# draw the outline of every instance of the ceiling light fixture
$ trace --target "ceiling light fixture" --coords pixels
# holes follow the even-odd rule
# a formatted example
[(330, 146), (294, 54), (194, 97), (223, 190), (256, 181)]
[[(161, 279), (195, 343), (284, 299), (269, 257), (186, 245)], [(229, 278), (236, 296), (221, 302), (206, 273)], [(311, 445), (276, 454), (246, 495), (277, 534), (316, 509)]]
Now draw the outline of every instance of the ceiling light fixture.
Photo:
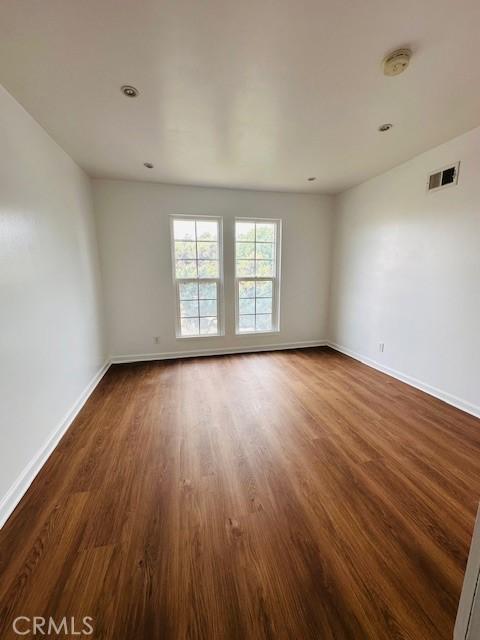
[(132, 98), (136, 97), (139, 95), (139, 91), (134, 87), (129, 85), (125, 85), (121, 87), (121, 89), (122, 93), (127, 97)]
[(145, 161), (144, 166), (149, 169), (153, 169), (154, 167), (154, 165), (153, 164), (149, 162), (146, 162)]
[(390, 130), (393, 126), (394, 125), (390, 123), (386, 123), (379, 126), (378, 129), (379, 132), (385, 132)]
[(316, 179), (316, 177), (309, 177), (307, 180), (312, 182), (313, 181), (317, 180)]

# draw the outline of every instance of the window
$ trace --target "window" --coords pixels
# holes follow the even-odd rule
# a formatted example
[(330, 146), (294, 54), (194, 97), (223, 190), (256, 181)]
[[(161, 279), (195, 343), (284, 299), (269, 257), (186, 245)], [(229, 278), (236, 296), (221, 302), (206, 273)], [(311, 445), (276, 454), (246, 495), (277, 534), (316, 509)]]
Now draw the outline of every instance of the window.
[(235, 264), (236, 286), (236, 333), (240, 334), (279, 331), (279, 289), (281, 224), (280, 220), (237, 219), (235, 225)]
[(176, 292), (176, 327), (177, 337), (215, 336), (223, 334), (223, 321), (221, 311), (221, 305), (223, 294), (222, 227), (220, 218), (180, 216), (171, 218), (173, 272)]

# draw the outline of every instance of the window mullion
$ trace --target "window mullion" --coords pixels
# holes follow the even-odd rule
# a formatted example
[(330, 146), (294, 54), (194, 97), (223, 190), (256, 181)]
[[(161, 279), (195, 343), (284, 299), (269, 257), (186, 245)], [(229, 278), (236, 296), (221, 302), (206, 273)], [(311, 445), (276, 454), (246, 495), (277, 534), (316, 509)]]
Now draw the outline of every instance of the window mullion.
[[(197, 222), (195, 219), (195, 257), (196, 265), (197, 281), (198, 279), (198, 243), (197, 226)], [(199, 324), (200, 326), (200, 321)]]
[(198, 264), (198, 241), (197, 224), (197, 220), (195, 220), (195, 257), (197, 280), (197, 318), (198, 334), (200, 337), (200, 288)]

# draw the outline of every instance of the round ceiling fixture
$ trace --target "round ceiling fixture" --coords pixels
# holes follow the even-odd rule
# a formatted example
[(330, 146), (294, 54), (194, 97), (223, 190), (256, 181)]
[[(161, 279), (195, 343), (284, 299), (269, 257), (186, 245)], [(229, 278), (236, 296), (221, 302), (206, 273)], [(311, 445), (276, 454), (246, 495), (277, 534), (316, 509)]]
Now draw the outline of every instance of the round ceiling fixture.
[(145, 161), (144, 166), (149, 169), (153, 169), (154, 167), (154, 165), (153, 164), (149, 162), (146, 162)]
[(401, 74), (408, 67), (412, 54), (411, 50), (408, 48), (401, 48), (392, 52), (385, 57), (383, 62), (384, 74), (387, 76), (395, 76)]
[(121, 87), (121, 89), (122, 93), (127, 97), (132, 98), (136, 97), (139, 95), (139, 91), (134, 87), (129, 85), (125, 85)]
[(378, 129), (379, 132), (385, 132), (390, 130), (393, 126), (394, 125), (390, 123), (386, 123), (379, 126)]
[(307, 180), (311, 182), (316, 180), (316, 177), (309, 177)]

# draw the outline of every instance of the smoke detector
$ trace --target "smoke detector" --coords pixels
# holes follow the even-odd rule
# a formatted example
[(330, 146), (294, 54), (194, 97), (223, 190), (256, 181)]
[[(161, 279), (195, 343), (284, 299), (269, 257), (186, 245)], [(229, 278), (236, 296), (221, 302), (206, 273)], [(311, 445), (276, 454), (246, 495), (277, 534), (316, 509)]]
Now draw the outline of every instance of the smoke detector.
[(386, 56), (383, 62), (384, 70), (384, 74), (387, 76), (395, 76), (401, 74), (408, 67), (412, 53), (410, 49), (406, 48), (402, 48), (392, 52)]

